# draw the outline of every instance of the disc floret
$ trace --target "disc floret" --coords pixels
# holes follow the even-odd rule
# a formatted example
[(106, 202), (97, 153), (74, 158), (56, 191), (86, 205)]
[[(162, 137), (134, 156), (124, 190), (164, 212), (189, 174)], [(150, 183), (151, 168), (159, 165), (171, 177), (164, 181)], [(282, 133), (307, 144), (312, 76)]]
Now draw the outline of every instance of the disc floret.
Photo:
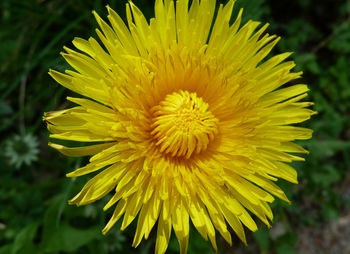
[(175, 92), (166, 96), (166, 98), (158, 105), (152, 108), (153, 116), (153, 130), (151, 134), (154, 136), (156, 144), (160, 149), (161, 152), (168, 153), (172, 156), (190, 158), (193, 153), (198, 154), (203, 151), (205, 151), (210, 141), (213, 140), (218, 131), (218, 127), (217, 126), (218, 120), (209, 109), (209, 105), (200, 97), (199, 98), (195, 92), (181, 91)]

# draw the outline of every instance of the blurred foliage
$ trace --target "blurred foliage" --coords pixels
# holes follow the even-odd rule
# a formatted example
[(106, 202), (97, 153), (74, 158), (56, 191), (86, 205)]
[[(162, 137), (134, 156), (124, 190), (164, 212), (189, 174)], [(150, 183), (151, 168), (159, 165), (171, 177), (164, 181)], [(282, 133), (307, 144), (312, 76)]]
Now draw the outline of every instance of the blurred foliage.
[[(135, 224), (122, 233), (116, 225), (106, 237), (100, 233), (111, 213), (102, 212), (102, 208), (108, 197), (87, 207), (72, 207), (67, 205), (67, 200), (77, 193), (89, 177), (81, 177), (77, 179), (67, 179), (64, 174), (85, 163), (82, 159), (65, 158), (47, 146), (48, 134), (41, 118), (43, 112), (67, 107), (65, 97), (71, 93), (57, 84), (46, 74), (50, 67), (62, 71), (69, 68), (60, 55), (63, 45), (72, 46), (71, 42), (74, 37), (88, 38), (95, 35), (94, 29), (97, 25), (90, 12), (95, 9), (102, 17), (106, 16), (105, 5), (109, 4), (124, 18), (126, 1), (116, 0), (105, 1), (63, 0), (1, 0), (0, 5), (0, 134), (0, 243), (0, 254), (36, 253), (152, 253), (155, 241), (154, 231), (149, 240), (144, 242), (136, 249), (131, 248)], [(310, 85), (310, 99), (315, 102), (314, 108), (319, 113), (304, 125), (314, 130), (314, 139), (302, 143), (310, 152), (305, 163), (294, 163), (299, 173), (300, 185), (293, 185), (280, 180), (279, 183), (293, 202), (290, 206), (278, 200), (272, 204), (275, 216), (275, 224), (272, 231), (263, 226), (254, 234), (248, 233), (249, 244), (257, 243), (261, 253), (274, 253), (281, 254), (298, 253), (295, 244), (298, 240), (297, 230), (302, 227), (311, 227), (337, 218), (349, 207), (350, 201), (342, 194), (342, 186), (349, 180), (350, 152), (350, 2), (328, 0), (320, 1), (302, 0), (289, 1), (267, 0), (237, 0), (236, 14), (240, 7), (244, 8), (244, 21), (252, 19), (270, 23), (269, 33), (275, 33), (283, 37), (274, 53), (294, 50), (293, 59), (297, 65), (296, 70), (304, 70), (302, 82)], [(9, 143), (14, 141), (17, 136), (31, 135), (41, 153), (26, 163), (13, 163), (9, 154), (5, 152)], [(210, 244), (204, 241), (196, 231), (192, 229), (188, 253), (212, 253)], [(134, 0), (149, 19), (153, 14), (153, 0)], [(243, 245), (236, 239), (232, 249), (219, 238), (220, 253), (229, 253)], [(176, 253), (179, 245), (173, 236), (167, 253)], [(249, 245), (245, 250), (250, 253)]]

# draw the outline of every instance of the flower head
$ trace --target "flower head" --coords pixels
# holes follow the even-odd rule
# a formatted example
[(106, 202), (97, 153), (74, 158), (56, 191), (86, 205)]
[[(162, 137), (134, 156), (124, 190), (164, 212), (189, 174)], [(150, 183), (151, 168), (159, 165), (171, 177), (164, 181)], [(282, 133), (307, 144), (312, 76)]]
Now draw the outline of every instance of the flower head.
[(110, 192), (114, 194), (104, 209), (114, 206), (114, 213), (103, 230), (104, 234), (124, 215), (121, 228), (125, 229), (138, 215), (137, 226), (133, 246), (138, 246), (144, 236), (146, 240), (157, 222), (156, 253), (165, 253), (173, 229), (180, 245), (181, 253), (185, 253), (188, 245), (190, 220), (202, 236), (216, 249), (215, 235), (217, 230), (231, 245), (231, 235), (228, 230), (229, 225), (242, 241), (246, 242), (243, 225), (253, 231), (258, 229), (248, 210), (268, 225), (273, 217), (269, 204), (274, 200), (274, 196), (289, 202), (283, 191), (274, 183), (279, 177), (297, 184), (297, 172), (286, 163), (304, 159), (294, 154), (308, 152), (292, 141), (299, 139), (310, 139), (312, 130), (289, 125), (307, 120), (314, 112), (307, 108), (311, 102), (299, 102), (307, 95), (308, 87), (303, 84), (294, 85), (279, 89), (282, 85), (300, 77), (301, 73), (290, 72), (295, 65), (292, 61), (282, 62), (292, 53), (286, 53), (264, 60), (280, 38), (264, 33), (267, 24), (255, 32), (260, 22), (249, 21), (240, 28), (242, 9), (234, 22), (230, 24), (234, 0), (220, 6), (214, 19), (216, 0), (194, 0), (189, 7), (189, 0), (156, 0), (155, 5), (155, 17), (148, 22), (138, 8), (131, 1), (127, 6), (127, 26), (111, 8), (107, 7), (110, 26), (94, 12), (101, 30), (96, 29), (101, 45), (93, 38), (86, 40), (75, 38), (73, 43), (80, 52), (66, 48), (63, 56), (76, 71), (67, 70), (65, 75), (50, 69), (50, 75), (63, 86), (87, 98), (67, 98), (79, 106), (64, 110), (46, 113), (44, 117), (52, 138), (97, 143), (84, 147), (70, 148), (57, 144), (49, 144), (67, 156), (91, 156), (89, 164), (68, 174), (69, 178), (99, 171), (69, 203), (79, 205), (85, 205), (100, 199)]
[(16, 135), (8, 139), (5, 146), (4, 153), (10, 160), (10, 164), (14, 165), (16, 168), (20, 168), (23, 164), (30, 165), (38, 159), (37, 155), (39, 154), (39, 150), (38, 146), (39, 146), (36, 136), (29, 134), (23, 135)]

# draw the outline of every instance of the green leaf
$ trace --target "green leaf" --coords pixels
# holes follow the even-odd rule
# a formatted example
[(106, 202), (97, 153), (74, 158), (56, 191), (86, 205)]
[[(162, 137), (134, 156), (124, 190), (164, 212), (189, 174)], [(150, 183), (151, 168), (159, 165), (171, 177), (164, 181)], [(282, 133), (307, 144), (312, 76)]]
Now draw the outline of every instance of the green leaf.
[(51, 204), (46, 211), (46, 212), (44, 216), (44, 222), (42, 234), (42, 240), (41, 245), (42, 249), (45, 249), (45, 247), (48, 243), (52, 237), (52, 235), (56, 232), (59, 227), (60, 219), (59, 221), (60, 211), (60, 207), (64, 204), (66, 203), (63, 195), (59, 195), (53, 200)]
[(178, 242), (176, 238), (175, 237), (171, 237), (168, 245), (168, 250), (173, 252), (178, 253), (180, 250)]
[(306, 53), (302, 54), (296, 54), (294, 55), (294, 59), (297, 65), (297, 69), (298, 71), (308, 69), (311, 73), (318, 74), (321, 72), (320, 68), (317, 61), (317, 57), (315, 54), (309, 53)]
[(276, 246), (275, 249), (277, 254), (296, 254), (296, 253), (293, 247), (296, 243), (298, 239), (298, 236), (296, 232), (294, 231), (289, 231), (289, 232), (277, 238), (275, 242)]
[(280, 245), (276, 247), (276, 250), (277, 254), (296, 254), (296, 253), (292, 246), (286, 245), (288, 244), (282, 244), (284, 245)]
[(268, 230), (266, 227), (262, 227), (258, 229), (253, 235), (255, 239), (263, 250), (266, 251), (269, 249), (270, 245), (269, 231)]
[(36, 234), (39, 224), (35, 222), (31, 224), (30, 224), (21, 230), (19, 234), (16, 237), (14, 241), (13, 247), (11, 253), (11, 254), (22, 253), (23, 253), (22, 249), (31, 245), (33, 245), (32, 242)]
[[(195, 254), (199, 253), (203, 254), (212, 253), (210, 243), (203, 238), (194, 227), (195, 226), (191, 225), (190, 230), (190, 237), (188, 249), (188, 254)], [(218, 246), (219, 248), (221, 247), (219, 246)]]
[(13, 250), (13, 245), (12, 243), (10, 244), (5, 245), (1, 247), (0, 248), (0, 254), (6, 254), (11, 253), (12, 248)]
[(336, 27), (334, 30), (335, 30), (335, 34), (330, 42), (328, 47), (332, 50), (337, 52), (344, 53), (349, 53), (350, 51), (350, 35), (349, 24), (348, 22), (344, 22)]
[(334, 220), (339, 218), (339, 213), (336, 207), (335, 207), (330, 204), (323, 204), (322, 207), (322, 213), (324, 218), (328, 220)]
[(329, 186), (334, 183), (340, 180), (341, 176), (339, 171), (332, 165), (324, 165), (320, 167), (318, 171), (313, 172), (312, 179), (315, 183), (325, 187)]
[(321, 158), (327, 157), (334, 156), (337, 152), (345, 150), (350, 149), (350, 142), (348, 141), (334, 140), (321, 141), (317, 140), (314, 140), (306, 142), (303, 143), (309, 150), (315, 156)]
[(8, 103), (7, 104), (4, 100), (0, 100), (0, 115), (8, 115), (12, 113), (13, 111), (13, 110)]
[(232, 15), (233, 19), (237, 16), (239, 10), (242, 8), (244, 9), (244, 14), (242, 18), (242, 23), (246, 23), (249, 19), (255, 20), (259, 20), (264, 19), (262, 18), (270, 13), (270, 9), (268, 5), (266, 5), (264, 0), (252, 0), (248, 1), (242, 0), (238, 0), (235, 4), (233, 12), (235, 13)]
[(45, 252), (56, 252), (61, 251), (68, 252), (72, 252), (85, 245), (95, 238), (100, 235), (100, 230), (98, 226), (93, 227), (88, 229), (78, 229), (71, 226), (67, 223), (66, 223), (59, 226), (56, 231), (53, 232), (46, 244), (45, 248)]

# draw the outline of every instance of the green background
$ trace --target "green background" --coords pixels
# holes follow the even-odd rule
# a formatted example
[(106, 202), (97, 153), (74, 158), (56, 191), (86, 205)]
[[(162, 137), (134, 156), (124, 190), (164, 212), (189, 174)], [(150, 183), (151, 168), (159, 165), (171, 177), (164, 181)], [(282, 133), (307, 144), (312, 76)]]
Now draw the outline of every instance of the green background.
[[(72, 93), (53, 81), (47, 74), (49, 67), (61, 71), (69, 68), (60, 55), (63, 45), (73, 47), (71, 42), (74, 37), (88, 38), (92, 36), (97, 37), (93, 30), (98, 26), (90, 11), (95, 10), (104, 18), (108, 15), (104, 5), (108, 4), (124, 18), (126, 1), (117, 0), (105, 1), (65, 0), (0, 0), (0, 7), (0, 176), (0, 254), (39, 253), (153, 253), (155, 242), (154, 229), (149, 240), (143, 242), (136, 250), (131, 247), (135, 227), (135, 223), (122, 233), (116, 225), (105, 237), (100, 233), (112, 211), (103, 212), (102, 208), (107, 201), (108, 197), (91, 205), (83, 207), (68, 206), (66, 201), (79, 191), (89, 176), (72, 179), (66, 178), (64, 174), (85, 163), (85, 159), (66, 158), (47, 146), (48, 132), (42, 120), (43, 112), (70, 107), (64, 98)], [(232, 248), (217, 236), (219, 253), (350, 253), (346, 240), (350, 233), (350, 127), (350, 2), (337, 0), (320, 1), (304, 0), (238, 0), (235, 9), (236, 14), (240, 7), (244, 8), (244, 22), (250, 19), (271, 23), (267, 32), (283, 36), (273, 53), (295, 51), (291, 58), (297, 63), (296, 71), (304, 70), (302, 82), (308, 84), (311, 90), (308, 99), (315, 102), (314, 110), (320, 113), (302, 125), (314, 129), (314, 137), (311, 141), (299, 142), (311, 152), (304, 163), (294, 163), (298, 171), (300, 184), (295, 185), (282, 181), (278, 183), (285, 191), (292, 202), (291, 206), (276, 200), (272, 205), (275, 217), (271, 231), (262, 225), (256, 233), (247, 232), (249, 247), (244, 247), (235, 236)], [(213, 253), (210, 245), (191, 229), (188, 253)], [(134, 0), (148, 18), (153, 17), (153, 1)], [(178, 245), (173, 233), (167, 253), (177, 253)], [(34, 157), (23, 164), (23, 159), (32, 153)], [(26, 143), (18, 137), (31, 137)], [(35, 159), (35, 146), (39, 153)]]

